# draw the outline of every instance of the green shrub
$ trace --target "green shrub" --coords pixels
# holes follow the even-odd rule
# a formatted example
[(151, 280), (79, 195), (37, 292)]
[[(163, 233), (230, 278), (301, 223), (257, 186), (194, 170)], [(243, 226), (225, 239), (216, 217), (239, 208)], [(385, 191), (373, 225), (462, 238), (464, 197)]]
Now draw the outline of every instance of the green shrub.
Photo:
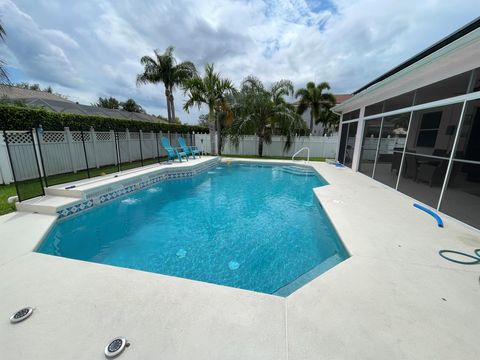
[(132, 131), (136, 131), (141, 130), (146, 131), (179, 132), (177, 133), (197, 132), (208, 132), (208, 128), (197, 126), (175, 124), (155, 123), (119, 119), (97, 116), (92, 116), (62, 113), (58, 113), (41, 109), (34, 109), (2, 104), (0, 107), (0, 130), (27, 130), (41, 126), (44, 130), (53, 131), (58, 131), (68, 127), (72, 130), (87, 130), (91, 127), (98, 131), (118, 130), (122, 130), (127, 128)]

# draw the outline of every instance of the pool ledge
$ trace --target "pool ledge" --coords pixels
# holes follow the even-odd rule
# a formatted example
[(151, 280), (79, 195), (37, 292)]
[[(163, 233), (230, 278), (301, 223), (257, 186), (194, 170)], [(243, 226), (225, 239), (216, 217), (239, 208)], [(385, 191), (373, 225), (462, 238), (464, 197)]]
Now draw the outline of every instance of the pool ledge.
[(21, 202), (16, 204), (18, 211), (46, 214), (57, 215), (61, 218), (74, 215), (93, 207), (152, 185), (169, 179), (194, 176), (221, 161), (218, 157), (204, 156), (195, 160), (191, 159), (187, 162), (175, 162), (168, 164), (162, 163), (118, 173), (59, 185), (46, 188), (46, 195)]

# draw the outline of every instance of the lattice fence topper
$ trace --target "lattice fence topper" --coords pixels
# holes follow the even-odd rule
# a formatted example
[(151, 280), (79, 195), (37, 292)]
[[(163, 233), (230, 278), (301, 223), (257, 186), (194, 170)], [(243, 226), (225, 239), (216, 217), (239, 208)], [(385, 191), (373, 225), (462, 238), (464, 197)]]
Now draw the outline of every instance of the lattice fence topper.
[(9, 144), (31, 144), (32, 142), (32, 138), (30, 133), (28, 132), (19, 132), (11, 133), (7, 132), (6, 135), (7, 135), (7, 139)]
[(118, 139), (121, 140), (126, 140), (126, 133), (124, 132), (117, 132)]
[[(73, 141), (76, 141), (81, 142), (82, 140), (82, 133), (80, 132), (71, 132)], [(84, 132), (83, 135), (83, 140), (85, 141), (89, 141), (91, 140), (89, 132)]]
[(97, 141), (111, 141), (111, 133), (109, 132), (96, 132), (96, 137)]
[(65, 133), (62, 131), (47, 131), (49, 132), (44, 132), (42, 138), (43, 142), (47, 143), (58, 142), (64, 142), (65, 140)]
[(138, 140), (140, 136), (139, 137), (139, 133), (135, 132), (131, 132), (130, 135), (130, 139), (137, 140)]

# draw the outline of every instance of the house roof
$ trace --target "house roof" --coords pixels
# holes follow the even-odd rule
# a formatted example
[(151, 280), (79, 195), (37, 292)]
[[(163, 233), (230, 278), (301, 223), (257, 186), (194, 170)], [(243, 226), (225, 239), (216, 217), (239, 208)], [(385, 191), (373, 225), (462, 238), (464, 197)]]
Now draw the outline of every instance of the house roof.
[(62, 97), (48, 92), (35, 90), (26, 89), (14, 86), (8, 85), (0, 85), (0, 98), (6, 98), (14, 100), (40, 99), (61, 101), (71, 103), (73, 102)]
[[(333, 94), (336, 100), (336, 105), (338, 105), (342, 103), (347, 100), (353, 96), (353, 94)], [(297, 106), (299, 103), (298, 99), (297, 101), (293, 102), (294, 103), (292, 104)]]
[(25, 89), (7, 85), (0, 85), (0, 98), (5, 98), (9, 101), (23, 101), (26, 105), (31, 106), (42, 107), (55, 112), (83, 115), (100, 116), (125, 120), (130, 120), (161, 123), (165, 121), (152, 115), (132, 112), (116, 109), (110, 109), (76, 103), (59, 96), (47, 92)]
[(334, 94), (334, 95), (336, 99), (336, 103), (337, 105), (342, 103), (347, 100), (353, 96), (353, 94)]

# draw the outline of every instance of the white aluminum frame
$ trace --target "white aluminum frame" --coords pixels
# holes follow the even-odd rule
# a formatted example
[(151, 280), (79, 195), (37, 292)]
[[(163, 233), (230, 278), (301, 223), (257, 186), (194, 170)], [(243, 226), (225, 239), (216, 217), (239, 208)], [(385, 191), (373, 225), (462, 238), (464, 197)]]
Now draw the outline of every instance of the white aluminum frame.
[[(356, 144), (360, 138), (360, 146), (355, 146), (353, 159), (357, 159), (357, 164), (356, 168), (352, 160), (352, 169), (358, 172), (358, 165), (360, 161), (361, 151), (365, 128), (365, 122), (374, 119), (381, 118), (381, 126), (375, 159), (373, 172), (370, 178), (374, 179), (379, 147), (381, 139), (381, 130), (383, 126), (383, 121), (385, 117), (409, 112), (410, 116), (408, 130), (400, 164), (400, 169), (397, 175), (397, 181), (395, 187), (397, 191), (404, 162), (405, 155), (410, 154), (418, 156), (447, 160), (448, 164), (437, 205), (435, 208), (439, 211), (442, 203), (443, 197), (448, 185), (454, 161), (458, 161), (480, 165), (480, 162), (458, 159), (454, 159), (460, 133), (464, 120), (464, 115), (467, 104), (467, 102), (480, 99), (480, 91), (479, 91), (439, 100), (423, 104), (409, 106), (404, 108), (372, 115), (364, 116), (366, 106), (361, 107), (360, 112), (360, 118), (346, 121), (339, 124), (340, 129), (343, 124), (349, 124), (358, 121)], [(451, 153), (449, 158), (407, 152), (406, 150), (412, 124), (413, 114), (415, 111), (424, 110), (437, 107), (456, 104), (462, 103), (462, 108), (459, 121), (457, 127)], [(471, 69), (470, 81), (466, 91), (471, 91), (475, 75), (479, 69)], [(416, 91), (415, 89), (414, 100), (416, 96)], [(348, 135), (349, 126), (347, 129), (347, 137)]]

